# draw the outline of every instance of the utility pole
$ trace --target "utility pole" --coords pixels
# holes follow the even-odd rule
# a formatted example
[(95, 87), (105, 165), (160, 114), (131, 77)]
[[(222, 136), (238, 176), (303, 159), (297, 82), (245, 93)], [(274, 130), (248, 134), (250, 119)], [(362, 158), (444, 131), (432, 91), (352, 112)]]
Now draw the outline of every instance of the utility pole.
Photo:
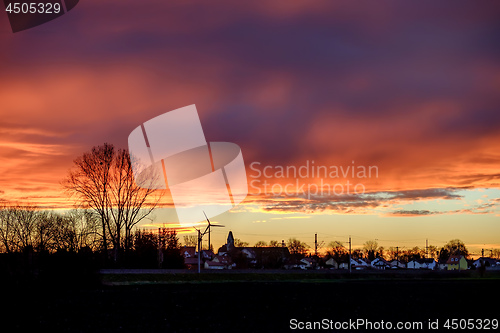
[(211, 236), (210, 238), (211, 232), (211, 226), (209, 223), (208, 228), (208, 251), (212, 250), (211, 249)]
[(351, 273), (351, 236), (349, 236), (349, 266), (348, 264), (349, 268), (349, 273)]
[(158, 253), (157, 258), (158, 264), (158, 268), (161, 268), (162, 266), (162, 241), (161, 228), (158, 228)]
[(396, 259), (397, 261), (396, 268), (399, 269), (399, 248), (397, 245), (396, 250)]
[(426, 248), (425, 257), (427, 260), (428, 256), (428, 239), (426, 239)]
[(198, 273), (202, 272), (201, 271), (201, 249), (202, 239), (201, 232), (198, 228), (197, 232), (198, 230)]
[(315, 255), (317, 258), (318, 254), (318, 246), (317, 237), (317, 233), (315, 233)]

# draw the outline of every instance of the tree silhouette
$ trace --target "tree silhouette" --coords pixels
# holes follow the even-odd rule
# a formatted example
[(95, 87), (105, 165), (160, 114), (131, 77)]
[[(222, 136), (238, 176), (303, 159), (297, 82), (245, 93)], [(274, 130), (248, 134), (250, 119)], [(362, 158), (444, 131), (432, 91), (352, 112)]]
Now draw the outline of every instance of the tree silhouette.
[(462, 255), (467, 258), (469, 254), (468, 250), (465, 245), (461, 240), (457, 239), (452, 239), (454, 240), (451, 240), (442, 247), (439, 254), (439, 259), (443, 260), (447, 260), (451, 255)]
[(130, 249), (132, 245), (132, 228), (138, 223), (150, 215), (157, 205), (162, 193), (154, 190), (154, 184), (159, 175), (151, 174), (143, 178), (150, 183), (138, 185), (134, 180), (132, 164), (128, 151), (120, 149), (115, 149), (113, 145), (105, 143), (104, 145), (95, 147), (74, 160), (74, 168), (70, 170), (67, 177), (62, 183), (63, 187), (75, 198), (80, 207), (87, 208), (94, 212), (100, 219), (100, 230), (102, 241), (102, 249), (106, 254), (109, 244), (113, 246), (113, 258), (116, 262), (121, 249)]
[(234, 240), (234, 245), (237, 247), (246, 247), (250, 244), (247, 242), (245, 242), (238, 238), (237, 238), (235, 239)]
[(135, 230), (134, 237), (135, 262), (132, 264), (137, 267), (150, 268), (154, 267), (163, 268), (184, 268), (184, 259), (181, 253), (179, 240), (176, 232), (174, 229), (164, 228), (159, 228), (157, 232), (150, 230)]
[(290, 252), (290, 254), (295, 255), (302, 256), (306, 254), (309, 247), (307, 244), (295, 238), (290, 238), (287, 243), (287, 246)]
[(53, 253), (59, 250), (76, 252), (85, 247), (91, 249), (95, 249), (96, 239), (96, 225), (95, 220), (88, 211), (72, 211), (62, 214), (53, 211), (41, 210), (37, 206), (16, 204), (18, 205), (5, 206), (0, 209), (0, 243), (4, 252), (8, 253), (21, 252), (26, 248), (30, 248), (37, 252), (42, 252)]
[(269, 246), (272, 247), (279, 247), (283, 246), (280, 244), (282, 243), (276, 240), (272, 240), (269, 242)]
[(379, 248), (378, 243), (376, 240), (369, 240), (365, 242), (363, 246), (363, 250), (365, 257), (371, 261), (375, 259), (377, 253), (376, 253)]
[(183, 236), (183, 242), (185, 246), (194, 246), (196, 247), (198, 243), (198, 240), (196, 236), (194, 235), (187, 235)]
[(332, 258), (337, 262), (341, 262), (347, 260), (348, 256), (348, 252), (342, 242), (337, 241), (333, 241), (328, 244), (328, 246), (327, 255)]

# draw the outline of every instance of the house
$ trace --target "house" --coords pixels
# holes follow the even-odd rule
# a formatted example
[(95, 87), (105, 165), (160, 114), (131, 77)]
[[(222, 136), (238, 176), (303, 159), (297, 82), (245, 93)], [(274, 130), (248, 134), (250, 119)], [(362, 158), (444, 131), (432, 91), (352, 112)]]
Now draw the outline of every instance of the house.
[(406, 267), (409, 269), (432, 269), (430, 270), (436, 269), (436, 262), (434, 259), (430, 258), (425, 258), (427, 259), (423, 259), (413, 260), (409, 262), (408, 262)]
[(290, 255), (288, 248), (284, 247), (236, 247), (234, 244), (234, 237), (231, 230), (227, 238), (227, 243), (221, 246), (218, 250), (217, 254), (220, 256), (226, 256), (232, 259), (232, 262), (236, 264), (239, 268), (246, 268), (250, 267), (259, 268), (280, 268), (284, 267), (285, 261)]
[(202, 250), (201, 253), (201, 258), (204, 260), (212, 260), (215, 256), (215, 255), (212, 250)]
[(471, 264), (476, 268), (479, 268), (483, 266), (487, 269), (489, 270), (494, 269), (500, 269), (500, 264), (497, 259), (486, 257), (480, 257)]
[(223, 263), (215, 261), (210, 260), (206, 260), (208, 261), (205, 261), (204, 266), (205, 269), (225, 269), (225, 265)]
[(355, 262), (354, 263), (352, 267), (357, 270), (363, 270), (371, 268), (370, 262), (369, 261), (362, 258), (355, 260), (350, 260)]
[(197, 269), (198, 265), (198, 258), (196, 257), (189, 257), (184, 259), (184, 263), (188, 269)]
[(218, 255), (214, 257), (213, 262), (217, 262), (223, 264), (225, 269), (231, 269), (236, 266), (235, 265), (229, 256), (220, 256)]
[(227, 245), (223, 245), (218, 249), (217, 254), (218, 255), (220, 255), (225, 256), (229, 254), (229, 251), (227, 249)]
[(256, 268), (281, 268), (287, 259), (290, 255), (289, 251), (287, 247), (255, 247), (251, 249), (255, 252)]
[(419, 261), (421, 270), (422, 269), (428, 269), (432, 270), (436, 269), (437, 265), (436, 261), (432, 258), (424, 258), (426, 259), (422, 259)]
[(185, 246), (181, 249), (181, 253), (184, 258), (192, 258), (196, 256), (196, 251), (195, 246)]
[(194, 246), (185, 246), (181, 249), (181, 253), (184, 259), (184, 263), (187, 268), (190, 269), (197, 269), (198, 267), (198, 258), (196, 250)]
[(288, 258), (285, 263), (284, 267), (286, 268), (284, 269), (301, 269), (305, 270), (307, 264), (304, 262), (295, 258)]
[(397, 269), (406, 268), (405, 264), (399, 260), (395, 259), (394, 259), (389, 262), (389, 264), (391, 269)]
[(467, 270), (468, 266), (467, 261), (464, 256), (460, 255), (454, 255), (450, 256), (446, 263), (447, 265), (447, 269), (450, 270), (458, 270), (456, 269), (463, 270)]
[(203, 267), (206, 269), (219, 269), (217, 270), (224, 269), (232, 269), (235, 265), (229, 256), (224, 256), (216, 255), (218, 256), (214, 256), (212, 260), (206, 260)]
[(313, 258), (309, 257), (307, 257), (300, 260), (300, 261), (305, 264), (305, 268), (308, 269), (318, 268), (316, 262)]
[(439, 259), (437, 263), (437, 269), (440, 270), (447, 270), (448, 265), (446, 264), (447, 260)]
[(244, 256), (249, 259), (254, 259), (256, 258), (256, 254), (252, 247), (244, 247), (240, 249), (242, 250), (241, 251)]
[[(198, 265), (198, 252), (196, 252), (196, 248), (193, 246), (185, 246), (181, 249), (181, 253), (184, 258), (184, 263), (188, 269), (197, 269)], [(203, 263), (212, 260), (215, 256), (212, 250), (202, 250), (200, 254), (201, 266), (207, 268)]]
[(339, 264), (332, 258), (329, 258), (325, 263), (326, 267), (332, 269), (337, 269), (339, 268)]
[(341, 269), (349, 269), (349, 263), (347, 262), (341, 262), (340, 264), (339, 262), (338, 268)]
[(376, 258), (369, 264), (373, 267), (373, 268), (381, 270), (389, 269), (390, 268), (390, 264), (384, 259), (380, 257)]
[[(360, 259), (356, 260), (351, 258), (350, 262), (351, 266), (351, 269), (360, 270), (366, 269), (370, 267), (370, 265), (366, 262), (365, 261)], [(339, 264), (339, 268), (342, 269), (349, 269), (349, 262), (343, 262)]]
[(418, 261), (416, 260), (412, 260), (408, 262), (406, 266), (409, 269), (420, 269), (420, 265)]

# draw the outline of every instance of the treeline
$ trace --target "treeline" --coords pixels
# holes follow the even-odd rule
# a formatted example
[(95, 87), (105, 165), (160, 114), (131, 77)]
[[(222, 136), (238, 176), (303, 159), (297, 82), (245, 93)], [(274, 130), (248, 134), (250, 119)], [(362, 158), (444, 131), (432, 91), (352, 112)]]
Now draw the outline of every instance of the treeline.
[[(135, 229), (131, 234), (129, 242), (117, 252), (110, 243), (105, 247), (98, 216), (91, 210), (77, 209), (64, 212), (59, 212), (39, 209), (35, 206), (14, 205), (0, 207), (0, 280), (8, 279), (12, 281), (53, 277), (68, 277), (80, 279), (88, 279), (97, 269), (111, 267), (134, 268), (184, 268), (184, 261), (180, 250), (181, 246), (176, 231), (165, 228), (154, 230), (141, 230)], [(109, 239), (105, 241), (112, 243)]]
[[(454, 238), (441, 247), (430, 245), (426, 248), (422, 248), (417, 246), (409, 248), (393, 246), (386, 248), (380, 246), (376, 240), (369, 240), (365, 242), (361, 248), (352, 249), (350, 255), (352, 259), (366, 259), (372, 261), (377, 258), (382, 258), (389, 261), (396, 260), (405, 263), (426, 258), (431, 258), (436, 260), (445, 261), (452, 255), (462, 255), (467, 258), (470, 258), (470, 253), (463, 241)], [(349, 248), (344, 243), (337, 241), (332, 241), (327, 245), (320, 248), (326, 259), (332, 258), (338, 262), (347, 262), (349, 257)], [(289, 249), (291, 254), (301, 255), (302, 257), (313, 254), (309, 245), (294, 238), (290, 238), (284, 245)], [(271, 247), (282, 246), (281, 242), (271, 240), (269, 243), (264, 241), (259, 241), (255, 243), (254, 247)], [(500, 258), (500, 250), (496, 249), (490, 249), (490, 257)], [(238, 243), (248, 246), (248, 242), (243, 242), (238, 239)], [(235, 238), (235, 245), (237, 240)]]
[(133, 249), (126, 258), (126, 264), (131, 267), (140, 268), (185, 268), (184, 263), (184, 259), (181, 253), (181, 245), (177, 233), (174, 229), (160, 228), (156, 231), (150, 230), (143, 230), (137, 229), (134, 233), (134, 238)]
[(68, 195), (75, 201), (75, 205), (90, 212), (97, 221), (96, 226), (103, 252), (112, 251), (114, 263), (118, 262), (120, 254), (132, 250), (134, 238), (133, 232), (137, 224), (143, 220), (148, 218), (157, 206), (163, 192), (154, 190), (158, 175), (153, 172), (141, 172), (141, 178), (134, 177), (133, 168), (135, 162), (126, 149), (116, 149), (113, 145), (105, 143), (101, 146), (97, 146), (75, 159), (73, 168), (69, 171), (67, 177), (63, 179), (62, 184)]
[(58, 213), (53, 211), (41, 210), (34, 206), (27, 206), (16, 205), (12, 206), (5, 206), (0, 209), (0, 252), (5, 253), (10, 253), (23, 252), (27, 251), (53, 253), (59, 251), (78, 252), (84, 249), (91, 251), (97, 251), (101, 246), (102, 240), (98, 231), (98, 227), (97, 220), (91, 212), (84, 210), (73, 210), (65, 214)]
[(30, 276), (45, 272), (54, 271), (78, 271), (84, 270), (93, 271), (97, 268), (112, 267), (183, 268), (183, 262), (176, 232), (164, 229), (157, 231), (137, 231), (137, 225), (142, 221), (149, 218), (161, 199), (162, 191), (156, 191), (154, 185), (159, 176), (153, 171), (143, 171), (140, 178), (134, 177), (133, 171), (136, 161), (127, 150), (115, 148), (111, 143), (94, 147), (74, 160), (73, 167), (62, 181), (61, 185), (78, 209), (67, 211), (43, 210), (31, 205), (7, 204), (0, 208), (0, 270), (5, 270), (4, 275), (15, 275), (26, 271)]
[[(369, 240), (364, 243), (362, 248), (355, 249), (351, 251), (351, 258), (356, 259), (366, 259), (372, 261), (376, 258), (382, 258), (386, 260), (397, 260), (404, 263), (414, 260), (418, 260), (426, 258), (431, 258), (442, 261), (446, 261), (451, 255), (462, 255), (467, 258), (470, 256), (469, 252), (465, 244), (460, 239), (453, 239), (440, 248), (430, 244), (427, 248), (421, 248), (417, 246), (411, 248), (395, 247), (391, 246), (386, 249), (378, 244), (375, 240)], [(347, 261), (349, 254), (348, 248), (341, 242), (335, 241), (328, 244), (327, 253), (327, 257), (333, 258), (338, 262)]]

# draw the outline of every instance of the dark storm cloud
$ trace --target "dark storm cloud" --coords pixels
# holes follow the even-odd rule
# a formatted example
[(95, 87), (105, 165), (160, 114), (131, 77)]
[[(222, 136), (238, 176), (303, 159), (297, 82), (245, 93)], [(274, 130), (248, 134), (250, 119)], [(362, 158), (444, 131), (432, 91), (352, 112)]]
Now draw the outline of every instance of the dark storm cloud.
[[(251, 196), (245, 202), (248, 204), (257, 204), (262, 206), (264, 211), (277, 212), (304, 212), (309, 213), (314, 212), (325, 211), (348, 214), (351, 213), (359, 214), (369, 209), (386, 208), (391, 205), (412, 202), (441, 199), (446, 200), (455, 200), (464, 197), (456, 193), (462, 189), (447, 188), (443, 189), (428, 189), (404, 191), (382, 192), (369, 193), (361, 195), (309, 195), (285, 196), (281, 195), (271, 196)], [(400, 210), (389, 213), (389, 215), (400, 216), (429, 215), (440, 214), (444, 212), (433, 212), (426, 210)], [(488, 209), (494, 205), (489, 204)], [(483, 204), (482, 209), (486, 208)], [(479, 208), (474, 209), (476, 212)]]

